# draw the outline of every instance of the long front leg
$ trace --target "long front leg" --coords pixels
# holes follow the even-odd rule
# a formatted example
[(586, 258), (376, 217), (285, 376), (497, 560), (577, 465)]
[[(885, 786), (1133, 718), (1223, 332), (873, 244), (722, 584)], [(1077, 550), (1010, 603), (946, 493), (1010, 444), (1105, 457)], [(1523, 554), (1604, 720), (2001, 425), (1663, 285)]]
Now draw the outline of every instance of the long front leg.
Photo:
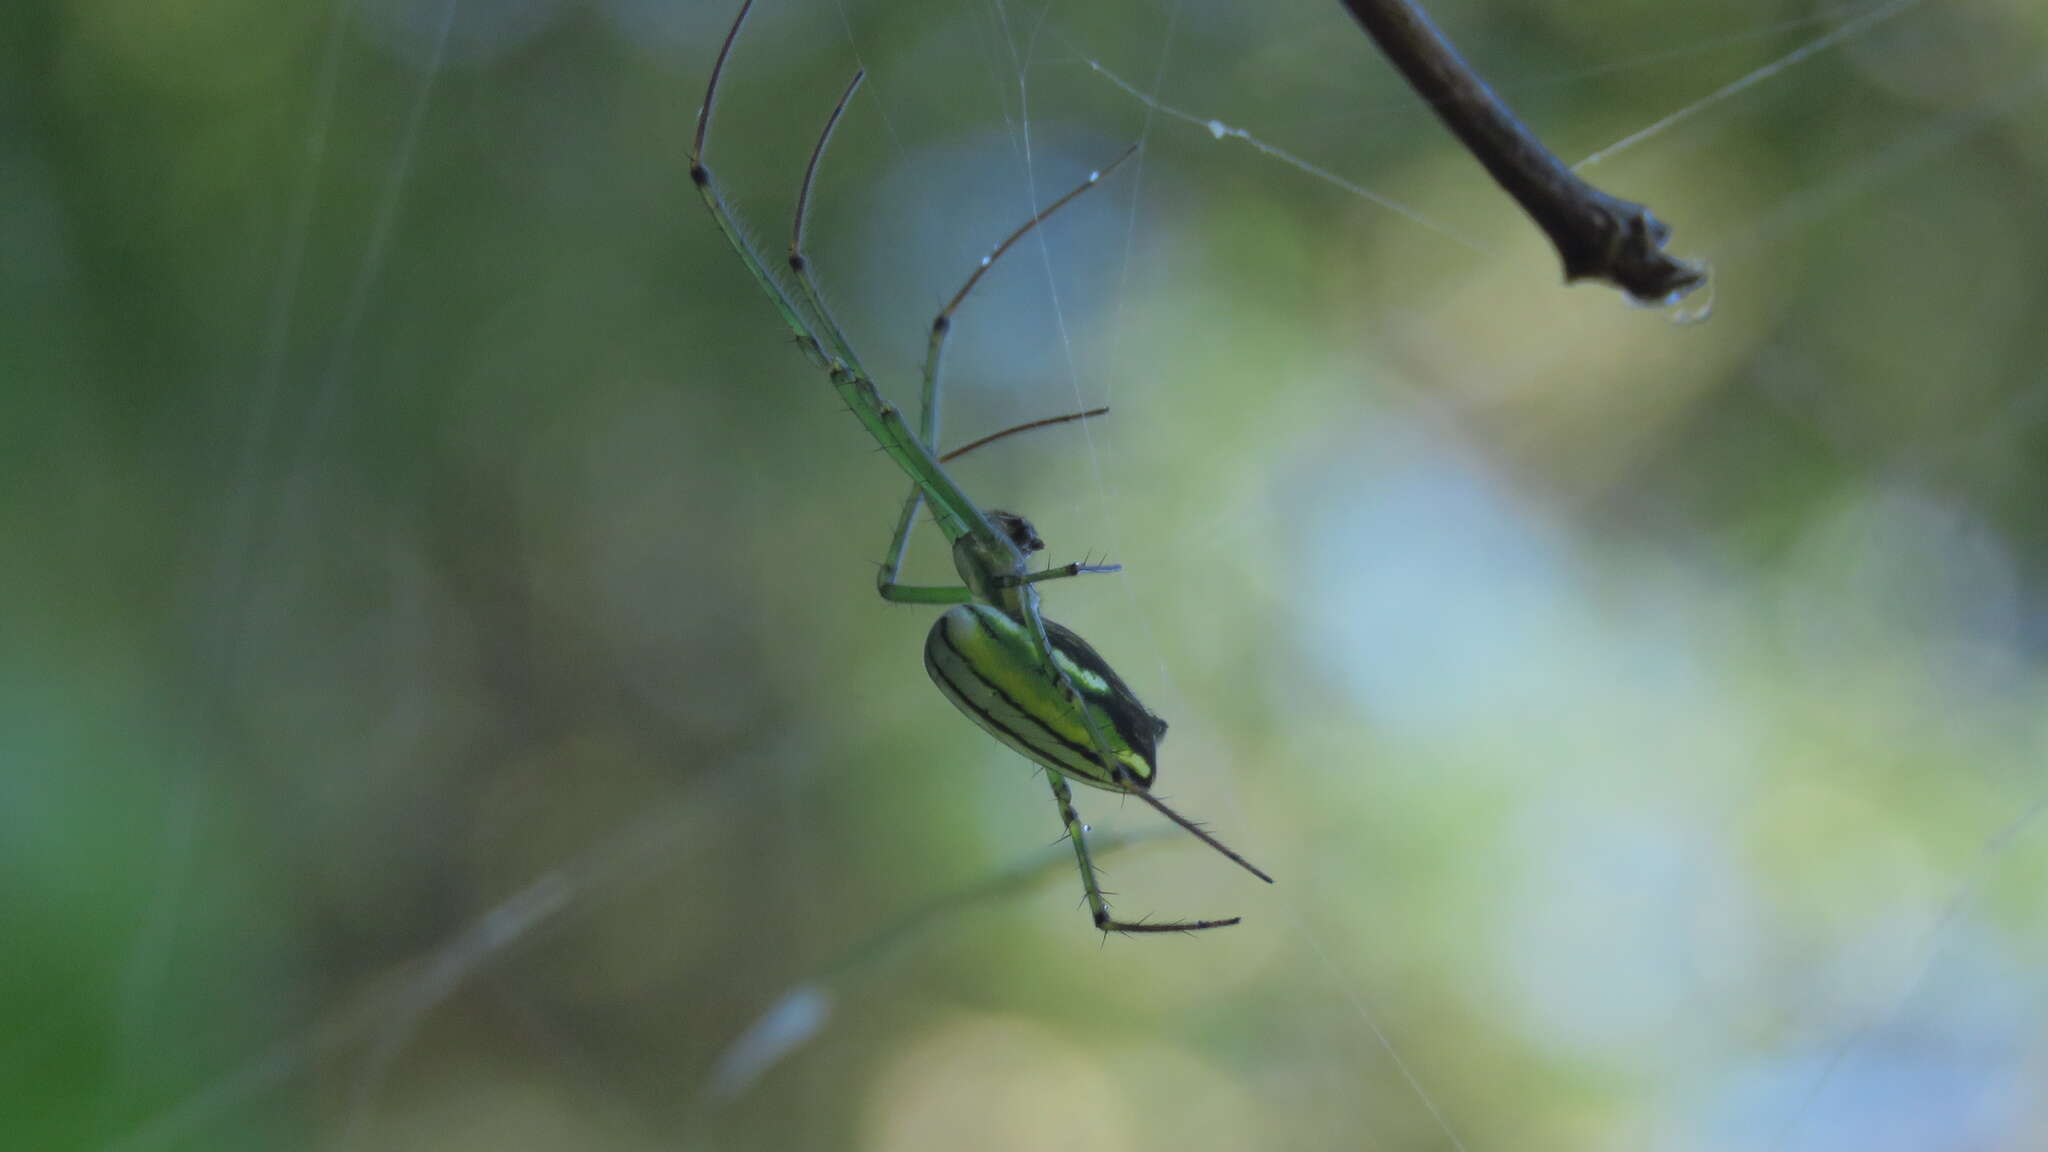
[(1137, 933), (1189, 932), (1235, 925), (1241, 921), (1237, 916), (1225, 919), (1161, 922), (1133, 922), (1117, 920), (1112, 916), (1086, 841), (1086, 827), (1082, 824), (1074, 807), (1071, 791), (1063, 776), (1049, 769), (1046, 774), (1061, 817), (1073, 846), (1083, 881), (1085, 895), (1094, 924), (1104, 932)]

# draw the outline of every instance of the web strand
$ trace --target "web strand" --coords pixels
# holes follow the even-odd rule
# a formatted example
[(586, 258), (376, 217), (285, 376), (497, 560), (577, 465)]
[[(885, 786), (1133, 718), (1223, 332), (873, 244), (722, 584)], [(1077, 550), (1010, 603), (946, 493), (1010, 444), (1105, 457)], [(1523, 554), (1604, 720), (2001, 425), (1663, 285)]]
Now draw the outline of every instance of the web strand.
[(1882, 24), (1919, 6), (1925, 0), (1892, 0), (1868, 12), (1758, 68), (1614, 143), (1589, 155), (1573, 166), (1574, 172), (1587, 169), (1656, 137), (1699, 114), (1773, 78), (1790, 68), (1873, 30)]
[(1412, 207), (1346, 179), (1287, 150), (1262, 139), (1245, 129), (1227, 124), (1220, 119), (1206, 118), (1162, 102), (1145, 92), (1094, 59), (1084, 57), (1082, 61), (1096, 74), (1154, 111), (1176, 120), (1202, 128), (1218, 141), (1234, 139), (1246, 144), (1258, 153), (1388, 211), (1418, 226), (1438, 234), (1474, 252), (1488, 253), (1487, 247)]

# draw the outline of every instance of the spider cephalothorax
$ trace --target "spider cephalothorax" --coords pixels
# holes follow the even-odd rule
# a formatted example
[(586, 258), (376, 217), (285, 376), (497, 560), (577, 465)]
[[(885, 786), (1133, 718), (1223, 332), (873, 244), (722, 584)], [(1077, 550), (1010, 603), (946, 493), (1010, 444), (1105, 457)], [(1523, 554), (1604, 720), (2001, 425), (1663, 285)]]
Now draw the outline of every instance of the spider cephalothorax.
[(994, 508), (984, 511), (985, 516), (998, 532), (1006, 536), (1024, 554), (1029, 555), (1044, 550), (1045, 544), (1029, 520), (1018, 514)]

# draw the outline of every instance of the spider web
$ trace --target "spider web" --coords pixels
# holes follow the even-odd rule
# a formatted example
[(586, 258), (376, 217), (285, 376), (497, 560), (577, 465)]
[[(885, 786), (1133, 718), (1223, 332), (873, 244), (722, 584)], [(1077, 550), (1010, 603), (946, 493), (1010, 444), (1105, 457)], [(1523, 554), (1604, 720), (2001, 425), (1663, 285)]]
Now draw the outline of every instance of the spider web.
[[(992, 0), (949, 22), (844, 1), (760, 12), (724, 114), (735, 132), (720, 158), (768, 238), (789, 191), (751, 153), (803, 138), (851, 61), (871, 76), (814, 227), (832, 301), (891, 382), (914, 380), (925, 320), (984, 246), (1134, 136), (1135, 164), (1020, 251), (962, 321), (950, 369), (956, 434), (1108, 401), (1114, 415), (971, 464), (974, 489), (1015, 493), (1061, 548), (1107, 549), (1128, 566), (1115, 585), (1049, 594), (1175, 724), (1166, 792), (1282, 877), (1271, 895), (1217, 882), (1216, 862), (1174, 846), (1112, 858), (1121, 907), (1247, 913), (1236, 938), (1152, 953), (1085, 937), (1064, 873), (917, 916), (920, 903), (1008, 866), (1047, 824), (1036, 780), (989, 784), (976, 745), (923, 709), (907, 614), (797, 605), (725, 574), (802, 569), (832, 590), (885, 531), (893, 474), (855, 491), (859, 441), (813, 392), (725, 389), (767, 359), (758, 299), (735, 301), (732, 347), (653, 341), (599, 361), (587, 408), (556, 393), (581, 359), (465, 362), (466, 344), (522, 344), (535, 312), (461, 314), (479, 335), (445, 349), (404, 320), (433, 308), (432, 252), (490, 90), (548, 84), (549, 46), (590, 34), (554, 4), (493, 20), (452, 2), (423, 16), (342, 0), (315, 36), (281, 175), (250, 388), (206, 527), (199, 726), (169, 773), (121, 966), (101, 1143), (120, 1148), (426, 1141), (515, 1123), (540, 1146), (742, 1138), (758, 1122), (780, 1146), (915, 1146), (968, 1121), (994, 1139), (1478, 1148), (1605, 1139), (1658, 1147), (2023, 1147), (2042, 1122), (2021, 1075), (2040, 1060), (2036, 822), (2042, 805), (2037, 541), (2002, 499), (2039, 434), (2040, 388), (1932, 331), (1924, 354), (1857, 319), (1901, 293), (1987, 284), (1993, 321), (2039, 301), (2037, 234), (2010, 214), (2035, 174), (1991, 182), (1986, 158), (2042, 115), (2039, 20), (1987, 1), (1901, 0), (1798, 14), (1761, 2), (1612, 40), (1552, 11), (1437, 13), (1536, 126), (1618, 191), (1650, 201), (1718, 271), (1715, 323), (1677, 329), (1589, 290), (1553, 291), (1540, 245), (1455, 153), (1416, 144), (1435, 129), (1385, 73), (1341, 18), (1168, 3), (1132, 36), (1081, 10)], [(722, 17), (604, 8), (673, 91), (693, 91)], [(448, 407), (449, 441), (400, 441), (463, 477), (448, 508), (422, 492), (377, 419), (416, 415), (401, 383)], [(859, 674), (740, 642), (718, 605), (743, 605), (754, 637), (787, 612), (810, 648), (877, 653)], [(1893, 388), (1886, 355), (1947, 383), (1978, 419), (1947, 424), (1908, 391), (1861, 403), (1854, 384)], [(655, 221), (683, 200), (672, 157), (618, 197)], [(1515, 52), (1548, 19), (1601, 48), (1589, 66)], [(916, 926), (852, 982), (842, 956), (902, 913)], [(406, 79), (383, 129), (341, 111), (391, 72)], [(1779, 279), (1892, 264), (1898, 277), (1803, 294)], [(411, 711), (367, 685), (391, 659), (433, 702)], [(1632, 76), (1658, 95), (1562, 116), (1584, 84), (1628, 92)], [(655, 327), (582, 320), (555, 338), (578, 350)], [(223, 843), (267, 849), (285, 894), (265, 893)], [(626, 82), (573, 111), (601, 116), (654, 91)], [(326, 529), (376, 561), (327, 574)], [(1956, 269), (1999, 225), (2013, 259)], [(1086, 797), (1106, 835), (1143, 822)], [(870, 720), (851, 736), (814, 720), (841, 707)], [(516, 299), (573, 307), (511, 275)], [(2012, 320), (1974, 330), (2028, 346)], [(382, 592), (353, 609), (348, 575)], [(491, 670), (449, 672), (451, 647)]]

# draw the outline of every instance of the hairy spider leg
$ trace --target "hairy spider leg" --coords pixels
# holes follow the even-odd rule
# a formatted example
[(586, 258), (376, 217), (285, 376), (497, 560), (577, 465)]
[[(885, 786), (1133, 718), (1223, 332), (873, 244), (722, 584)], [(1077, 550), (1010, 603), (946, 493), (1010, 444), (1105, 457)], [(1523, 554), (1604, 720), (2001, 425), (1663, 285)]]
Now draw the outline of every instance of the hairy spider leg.
[(1080, 820), (1065, 776), (1058, 771), (1047, 771), (1045, 775), (1075, 854), (1084, 884), (1084, 895), (1094, 922), (1101, 930), (1125, 933), (1155, 933), (1188, 932), (1231, 926), (1241, 922), (1241, 917), (1234, 916), (1220, 919), (1160, 922), (1154, 921), (1120, 921), (1112, 915), (1087, 843), (1085, 826)]

